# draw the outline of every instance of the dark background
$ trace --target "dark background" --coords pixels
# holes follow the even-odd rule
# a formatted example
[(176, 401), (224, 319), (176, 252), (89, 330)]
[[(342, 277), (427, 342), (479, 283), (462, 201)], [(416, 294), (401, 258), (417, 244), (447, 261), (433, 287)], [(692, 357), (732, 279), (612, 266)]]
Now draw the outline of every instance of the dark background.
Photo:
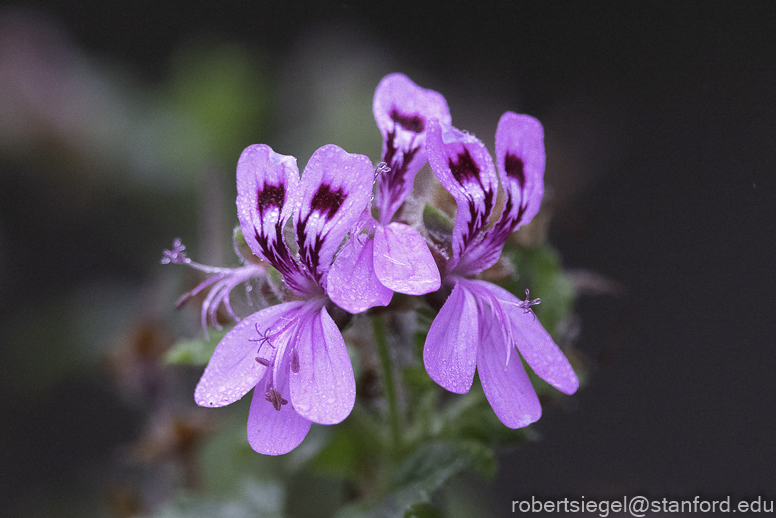
[[(128, 64), (146, 82), (161, 80), (171, 54), (182, 42), (215, 37), (262, 49), (271, 70), (279, 70), (309, 34), (354, 35), (386, 51), (385, 74), (399, 67), (422, 85), (446, 94), (455, 122), (491, 142), (498, 115), (508, 109), (532, 114), (544, 122), (548, 137), (548, 182), (554, 189), (555, 216), (549, 236), (569, 269), (586, 269), (622, 283), (631, 309), (621, 336), (624, 301), (607, 296), (584, 296), (578, 305), (583, 327), (578, 346), (591, 357), (616, 342), (612, 359), (596, 365), (587, 386), (560, 408), (550, 408), (535, 426), (543, 440), (503, 455), (492, 510), (506, 514), (510, 500), (530, 496), (630, 495), (723, 497), (728, 495), (776, 497), (774, 316), (776, 209), (776, 7), (767, 2), (730, 3), (722, 7), (704, 3), (579, 3), (380, 2), (366, 8), (353, 3), (244, 2), (221, 5), (213, 2), (121, 2), (78, 1), (30, 3), (60, 22), (82, 50)], [(13, 324), (17, 311), (98, 271), (129, 283), (142, 281), (175, 229), (156, 225), (141, 254), (118, 254), (103, 262), (104, 251), (81, 233), (63, 236), (50, 226), (61, 217), (103, 236), (111, 231), (57, 210), (57, 196), (12, 173), (6, 164), (0, 184), (0, 210), (6, 247), (2, 320)], [(64, 474), (82, 459), (67, 456), (73, 449), (103, 456), (135, 433), (132, 414), (90, 383), (81, 381), (34, 409), (6, 400), (4, 421), (31, 433), (5, 431), (2, 483), (11, 490)], [(116, 427), (95, 426), (94, 412), (109, 416)], [(56, 415), (62, 435), (51, 431), (49, 416)], [(64, 401), (82, 401), (57, 415)], [(48, 247), (33, 244), (43, 231)]]

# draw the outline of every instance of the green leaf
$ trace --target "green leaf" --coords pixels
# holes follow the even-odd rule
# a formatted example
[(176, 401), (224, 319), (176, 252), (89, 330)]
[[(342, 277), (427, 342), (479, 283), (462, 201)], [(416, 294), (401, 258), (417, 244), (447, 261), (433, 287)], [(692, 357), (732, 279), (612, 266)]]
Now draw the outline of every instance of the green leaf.
[(423, 504), (430, 504), (431, 495), (454, 477), (472, 468), (486, 475), (492, 475), (496, 468), (494, 453), (491, 449), (479, 443), (471, 441), (446, 442), (438, 441), (422, 445), (399, 466), (394, 475), (387, 495), (377, 501), (366, 502), (346, 507), (337, 514), (336, 518), (389, 518), (405, 516), (419, 516), (430, 516), (428, 507)]
[(172, 348), (164, 355), (164, 364), (199, 365), (206, 365), (210, 359), (217, 345), (231, 328), (220, 330), (209, 330), (209, 340), (202, 336), (197, 338), (180, 340), (174, 344)]
[(380, 457), (387, 453), (386, 447), (387, 439), (382, 432), (380, 423), (356, 406), (349, 417), (340, 425), (330, 429), (331, 435), (327, 443), (312, 460), (311, 466), (318, 474), (341, 477), (358, 482), (374, 476), (374, 471), (380, 467), (386, 459)]

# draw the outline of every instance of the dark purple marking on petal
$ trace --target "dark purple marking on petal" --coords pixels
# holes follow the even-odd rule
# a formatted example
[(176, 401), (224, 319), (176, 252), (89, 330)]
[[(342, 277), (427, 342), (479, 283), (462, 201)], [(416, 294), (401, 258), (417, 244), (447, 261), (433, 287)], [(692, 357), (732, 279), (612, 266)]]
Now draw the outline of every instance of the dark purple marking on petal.
[(292, 355), (291, 367), (291, 371), (294, 373), (298, 373), (300, 369), (300, 363), (298, 351), (294, 348)]
[(462, 236), (462, 248), (461, 252), (466, 249), (474, 237), (476, 237), (487, 224), (494, 205), (494, 193), (492, 190), (483, 191), (484, 196), (483, 201), (484, 208), (481, 212), (474, 200), (468, 199), (468, 207), (470, 214), (466, 232)]
[(508, 176), (514, 178), (518, 181), (521, 191), (524, 190), (526, 181), (524, 169), (524, 161), (512, 153), (506, 153), (504, 161), (504, 169), (507, 175)]
[(257, 209), (260, 215), (263, 215), (268, 210), (273, 207), (282, 208), (285, 197), (285, 186), (282, 184), (278, 185), (265, 185), (263, 190), (257, 193)]
[(326, 236), (316, 234), (312, 242), (308, 242), (306, 229), (310, 216), (316, 211), (328, 220), (332, 219), (348, 197), (347, 193), (341, 188), (334, 190), (327, 184), (321, 184), (312, 199), (310, 206), (311, 210), (304, 219), (297, 220), (296, 233), (298, 240), (300, 258), (312, 273), (314, 280), (320, 284), (322, 275), (319, 270), (320, 262), (320, 255)]
[(281, 221), (275, 224), (275, 238), (271, 243), (268, 235), (261, 233), (259, 227), (256, 228), (255, 235), (256, 240), (261, 250), (268, 262), (284, 275), (284, 279), (288, 282), (298, 270), (294, 259), (289, 252), (285, 244)]
[(457, 162), (450, 157), (448, 161), (451, 172), (458, 183), (462, 185), (475, 182), (482, 186), (482, 183), (480, 179), (480, 170), (474, 160), (471, 156), (468, 149), (465, 147), (463, 152), (459, 154)]
[(386, 210), (398, 203), (403, 195), (406, 178), (409, 166), (417, 154), (422, 149), (420, 145), (414, 146), (407, 149), (398, 157), (396, 156), (398, 149), (396, 145), (396, 130), (387, 134), (385, 145), (385, 150), (382, 159), (391, 169), (377, 176), (378, 188), (378, 194), (383, 200), (387, 194), (388, 200), (380, 203), (382, 210)]
[(312, 244), (307, 241), (306, 225), (309, 219), (309, 213), (306, 218), (298, 220), (297, 224), (296, 233), (298, 237), (299, 250), (299, 254), (302, 261), (313, 275), (315, 281), (320, 284), (322, 275), (319, 271), (320, 261), (320, 253), (325, 239), (320, 235), (315, 235)]
[[(263, 225), (255, 226), (254, 236), (261, 252), (266, 260), (282, 274), (289, 288), (298, 292), (304, 290), (302, 285), (303, 281), (299, 278), (300, 269), (295, 259), (287, 248), (283, 231), (284, 220), (278, 219), (274, 225), (274, 233), (270, 230), (265, 234)], [(259, 217), (263, 220), (267, 212), (275, 208), (282, 210), (285, 201), (286, 189), (283, 183), (277, 185), (265, 184), (262, 190), (256, 192), (256, 207)]]
[(422, 133), (425, 128), (425, 123), (424, 119), (417, 115), (410, 116), (402, 114), (395, 109), (393, 109), (390, 114), (391, 119), (396, 123), (402, 126), (406, 130), (415, 133)]
[(331, 186), (326, 184), (322, 184), (313, 197), (311, 204), (311, 211), (316, 211), (323, 215), (330, 220), (337, 212), (347, 198), (347, 194), (340, 187), (336, 190), (332, 190)]
[(288, 402), (287, 400), (283, 399), (279, 391), (274, 388), (270, 388), (265, 396), (265, 400), (272, 404), (276, 411), (281, 411), (282, 405), (286, 405)]

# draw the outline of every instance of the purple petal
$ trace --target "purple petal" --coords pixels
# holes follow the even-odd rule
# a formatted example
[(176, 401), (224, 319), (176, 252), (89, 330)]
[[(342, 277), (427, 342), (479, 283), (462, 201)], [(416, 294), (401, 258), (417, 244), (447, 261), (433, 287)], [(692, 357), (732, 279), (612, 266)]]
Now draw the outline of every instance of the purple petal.
[(383, 161), (390, 167), (390, 171), (380, 175), (377, 182), (376, 204), (379, 210), (381, 224), (388, 224), (396, 211), (412, 189), (414, 177), (427, 160), (424, 147), (426, 127), (429, 119), (435, 118), (449, 125), (451, 120), (448, 106), (443, 96), (437, 92), (419, 87), (406, 76), (396, 73), (385, 76), (376, 89), (373, 104), (373, 111), (379, 129), (383, 137)]
[[(268, 333), (279, 320), (295, 318), (299, 308), (305, 303), (296, 301), (285, 303), (270, 307), (253, 314), (243, 320), (227, 333), (216, 348), (195, 390), (195, 401), (199, 406), (216, 407), (228, 405), (240, 399), (255, 386), (265, 374), (266, 367), (255, 359), (260, 356), (259, 350), (262, 344), (262, 333)], [(279, 335), (278, 340), (288, 340), (288, 333)]]
[(457, 201), (458, 208), (453, 233), (453, 258), (448, 264), (448, 272), (452, 271), (470, 247), (478, 242), (493, 210), (498, 186), (498, 177), (490, 155), (484, 145), (476, 138), (451, 126), (442, 126), (435, 120), (430, 120), (427, 141), (429, 161), (432, 169), (442, 184)]
[(477, 363), (479, 375), (485, 395), (499, 419), (509, 428), (520, 428), (537, 421), (541, 416), (541, 405), (518, 355), (512, 354), (507, 362), (508, 347), (514, 346), (506, 343), (502, 329), (503, 324), (494, 314), (489, 307), (483, 307), (480, 331), (480, 343), (478, 348)]
[[(268, 455), (281, 455), (289, 452), (298, 446), (306, 436), (312, 423), (298, 414), (293, 408), (291, 404), (282, 405), (280, 410), (276, 410), (270, 402), (266, 400), (263, 388), (260, 384), (255, 388), (248, 418), (247, 431), (248, 440), (252, 448), (257, 452)], [(289, 394), (288, 381), (281, 388), (281, 394)]]
[(429, 376), (442, 387), (452, 392), (462, 394), (468, 392), (472, 383), (476, 367), (479, 329), (477, 303), (474, 295), (457, 281), (450, 295), (431, 325), (424, 347), (424, 363)]
[(531, 221), (539, 210), (544, 191), (543, 179), (545, 167), (544, 133), (541, 123), (533, 117), (507, 112), (500, 119), (496, 133), (496, 158), (501, 181), (506, 194), (504, 210), (500, 219), (509, 219), (510, 231), (516, 230), (520, 226)]
[(520, 301), (508, 291), (493, 284), (482, 281), (472, 281), (489, 290), (499, 300), (511, 326), (513, 338), (520, 353), (537, 375), (562, 392), (572, 394), (578, 389), (579, 383), (578, 378), (565, 356), (532, 312), (527, 312), (518, 305)]
[(375, 232), (374, 267), (377, 277), (383, 285), (391, 290), (412, 295), (420, 295), (439, 290), (441, 283), (441, 278), (435, 262), (423, 237), (413, 228), (401, 223), (395, 222), (383, 227), (378, 225)]
[(327, 294), (332, 301), (340, 307), (351, 313), (359, 313), (375, 306), (387, 306), (391, 299), (394, 292), (384, 286), (376, 276), (373, 264), (374, 244), (373, 240), (363, 235), (353, 238), (344, 245), (330, 269), (327, 279)]
[(335, 253), (368, 204), (371, 196), (374, 170), (368, 158), (362, 155), (348, 153), (336, 145), (327, 145), (318, 149), (313, 155), (305, 168), (300, 184), (300, 191), (297, 203), (298, 211), (295, 222), (296, 239), (299, 246), (300, 258), (319, 283), (323, 286), (323, 275), (328, 271)]
[(283, 237), (283, 229), (294, 208), (294, 197), (299, 188), (299, 174), (295, 158), (275, 153), (268, 145), (252, 145), (244, 150), (237, 164), (237, 212), (244, 238), (254, 254), (268, 262), (282, 273), (285, 280), (290, 289), (299, 295), (308, 295), (315, 291), (310, 286), (310, 280), (299, 271), (298, 265), (286, 246)]
[(355, 402), (355, 379), (346, 346), (341, 334), (326, 310), (324, 308), (312, 315), (301, 325), (298, 336), (297, 349), (299, 356), (299, 372), (292, 372), (290, 382), (291, 400), (297, 412), (303, 417), (320, 424), (338, 424), (350, 414)]

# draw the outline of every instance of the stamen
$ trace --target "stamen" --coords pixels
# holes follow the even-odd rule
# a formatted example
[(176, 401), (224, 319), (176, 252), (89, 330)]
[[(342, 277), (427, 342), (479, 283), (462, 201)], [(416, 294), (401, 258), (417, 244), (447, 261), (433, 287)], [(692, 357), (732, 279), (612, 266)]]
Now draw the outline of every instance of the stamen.
[(530, 300), (529, 295), (529, 291), (527, 288), (525, 291), (526, 296), (526, 300), (518, 303), (518, 306), (522, 308), (524, 313), (532, 313), (535, 320), (536, 317), (531, 308), (531, 306), (537, 305), (541, 302), (541, 298), (533, 299), (535, 300)]
[(240, 319), (235, 313), (231, 305), (230, 298), (231, 291), (240, 284), (254, 278), (261, 278), (266, 276), (266, 268), (262, 265), (250, 263), (236, 268), (206, 266), (195, 262), (188, 258), (185, 253), (185, 247), (180, 238), (176, 238), (173, 242), (172, 250), (163, 250), (162, 264), (183, 264), (206, 273), (212, 276), (190, 291), (181, 296), (176, 303), (176, 308), (180, 309), (186, 302), (206, 288), (212, 286), (210, 291), (202, 303), (201, 314), (201, 323), (206, 338), (209, 338), (208, 323), (220, 330), (221, 327), (217, 319), (217, 309), (223, 304), (228, 316), (239, 323)]
[(279, 391), (274, 388), (270, 388), (265, 396), (265, 400), (272, 404), (276, 411), (280, 411), (282, 406), (287, 404), (288, 402), (287, 400), (283, 399)]
[(270, 361), (264, 358), (257, 357), (255, 358), (256, 362), (266, 367), (270, 365)]
[(300, 369), (300, 364), (298, 352), (295, 348), (292, 353), (291, 370), (294, 373), (298, 373)]

